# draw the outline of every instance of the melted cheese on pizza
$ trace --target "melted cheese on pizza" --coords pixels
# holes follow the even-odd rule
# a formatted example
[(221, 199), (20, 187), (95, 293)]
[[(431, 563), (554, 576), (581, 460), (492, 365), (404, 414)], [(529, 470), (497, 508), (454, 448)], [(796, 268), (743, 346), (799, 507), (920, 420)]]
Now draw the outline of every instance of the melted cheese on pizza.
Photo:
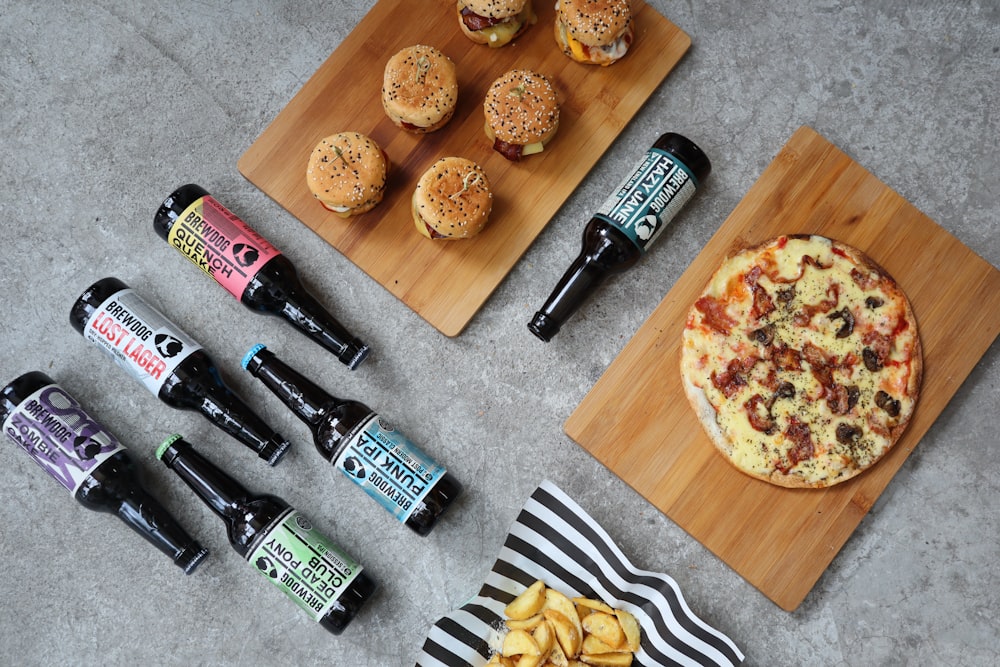
[(693, 402), (714, 441), (737, 467), (757, 477), (797, 477), (803, 486), (823, 486), (846, 479), (871, 466), (894, 442), (915, 406), (913, 358), (919, 362), (919, 340), (906, 299), (893, 281), (876, 267), (857, 259), (857, 251), (818, 237), (780, 237), (762, 247), (743, 252), (724, 263), (689, 312), (682, 343), (681, 373)]

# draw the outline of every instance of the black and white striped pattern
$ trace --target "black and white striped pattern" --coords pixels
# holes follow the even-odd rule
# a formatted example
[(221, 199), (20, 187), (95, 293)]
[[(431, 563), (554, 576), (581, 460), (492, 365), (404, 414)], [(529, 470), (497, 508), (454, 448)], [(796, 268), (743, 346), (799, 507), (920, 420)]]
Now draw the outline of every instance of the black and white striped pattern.
[(675, 581), (663, 574), (636, 569), (613, 542), (608, 534), (574, 501), (547, 479), (536, 489), (513, 524), (500, 553), (477, 597), (439, 620), (430, 631), (417, 660), (417, 667), (482, 667), (501, 636), (503, 609), (512, 599), (538, 578), (570, 596), (595, 597), (634, 614), (642, 627), (642, 643), (633, 663), (638, 667), (678, 665), (739, 665), (745, 656), (730, 639), (695, 616), (688, 607)]

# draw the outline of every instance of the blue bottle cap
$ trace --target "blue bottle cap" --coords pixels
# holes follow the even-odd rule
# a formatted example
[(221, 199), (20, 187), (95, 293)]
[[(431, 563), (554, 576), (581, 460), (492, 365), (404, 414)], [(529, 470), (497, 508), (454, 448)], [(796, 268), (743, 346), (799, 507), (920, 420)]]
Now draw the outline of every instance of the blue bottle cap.
[(252, 358), (258, 353), (266, 348), (266, 346), (262, 344), (256, 344), (249, 350), (243, 358), (241, 364), (244, 370), (246, 370)]

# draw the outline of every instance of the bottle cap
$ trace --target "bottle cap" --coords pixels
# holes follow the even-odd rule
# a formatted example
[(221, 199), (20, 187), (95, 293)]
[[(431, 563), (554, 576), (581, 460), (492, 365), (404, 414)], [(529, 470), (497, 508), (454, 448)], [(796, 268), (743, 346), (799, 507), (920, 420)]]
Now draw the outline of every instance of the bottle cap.
[(699, 146), (684, 136), (676, 133), (666, 133), (657, 140), (656, 146), (678, 158), (693, 176), (697, 185), (708, 176), (711, 170), (711, 164), (709, 159)]
[(342, 353), (338, 356), (339, 360), (346, 364), (349, 370), (354, 370), (366, 359), (371, 349), (365, 344), (360, 341), (355, 340), (347, 345)]
[(161, 461), (167, 449), (177, 441), (182, 439), (182, 435), (175, 433), (166, 438), (158, 447), (156, 451), (156, 458)]
[(244, 356), (241, 363), (242, 367), (246, 370), (248, 369), (248, 366), (253, 357), (261, 351), (267, 348), (262, 344), (257, 344), (250, 348), (250, 349)]
[(186, 575), (190, 575), (205, 559), (209, 553), (208, 549), (203, 547), (195, 541), (193, 544), (183, 550), (174, 560), (177, 565), (182, 568)]
[(275, 466), (285, 454), (290, 447), (290, 442), (286, 440), (280, 435), (275, 432), (258, 453), (259, 457), (266, 460), (270, 466)]
[(529, 330), (537, 337), (543, 341), (548, 342), (557, 334), (560, 329), (560, 324), (539, 310), (527, 325)]

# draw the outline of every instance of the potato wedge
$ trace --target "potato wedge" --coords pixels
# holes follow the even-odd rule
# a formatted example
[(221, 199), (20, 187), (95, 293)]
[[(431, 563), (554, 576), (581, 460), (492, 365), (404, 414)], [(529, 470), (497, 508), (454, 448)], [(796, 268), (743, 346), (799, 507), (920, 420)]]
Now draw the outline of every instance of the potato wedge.
[(520, 620), (507, 620), (506, 624), (509, 629), (522, 629), (531, 632), (544, 620), (542, 614), (540, 613), (526, 619)]
[(581, 653), (586, 654), (596, 654), (617, 652), (625, 649), (618, 649), (607, 644), (594, 635), (585, 635), (581, 649)]
[(635, 652), (639, 651), (640, 645), (641, 631), (640, 626), (636, 618), (630, 612), (620, 609), (616, 609), (615, 614), (619, 622), (626, 637), (627, 645), (630, 651)]
[(508, 632), (503, 641), (501, 651), (501, 655), (507, 657), (518, 655), (528, 655), (539, 656), (541, 653), (532, 635), (525, 630), (515, 629)]
[(582, 645), (582, 632), (574, 622), (561, 612), (554, 609), (544, 609), (543, 615), (552, 625), (556, 639), (565, 654), (569, 659), (579, 656)]
[(582, 624), (586, 634), (591, 634), (615, 650), (625, 645), (626, 637), (616, 615), (596, 611), (583, 619)]
[(578, 606), (583, 607), (613, 615), (614, 611), (612, 607), (602, 601), (583, 597), (575, 597), (571, 600)]
[(543, 604), (543, 611), (549, 609), (557, 611), (574, 624), (578, 635), (582, 638), (583, 631), (581, 622), (575, 606), (572, 601), (564, 594), (554, 589), (548, 588), (544, 594), (545, 600)]
[(546, 587), (543, 581), (537, 580), (523, 592), (519, 595), (505, 607), (504, 613), (509, 619), (518, 620), (526, 619), (538, 613), (541, 609), (546, 599)]
[(587, 654), (580, 656), (581, 662), (596, 667), (630, 667), (633, 657), (633, 653), (619, 653)]

